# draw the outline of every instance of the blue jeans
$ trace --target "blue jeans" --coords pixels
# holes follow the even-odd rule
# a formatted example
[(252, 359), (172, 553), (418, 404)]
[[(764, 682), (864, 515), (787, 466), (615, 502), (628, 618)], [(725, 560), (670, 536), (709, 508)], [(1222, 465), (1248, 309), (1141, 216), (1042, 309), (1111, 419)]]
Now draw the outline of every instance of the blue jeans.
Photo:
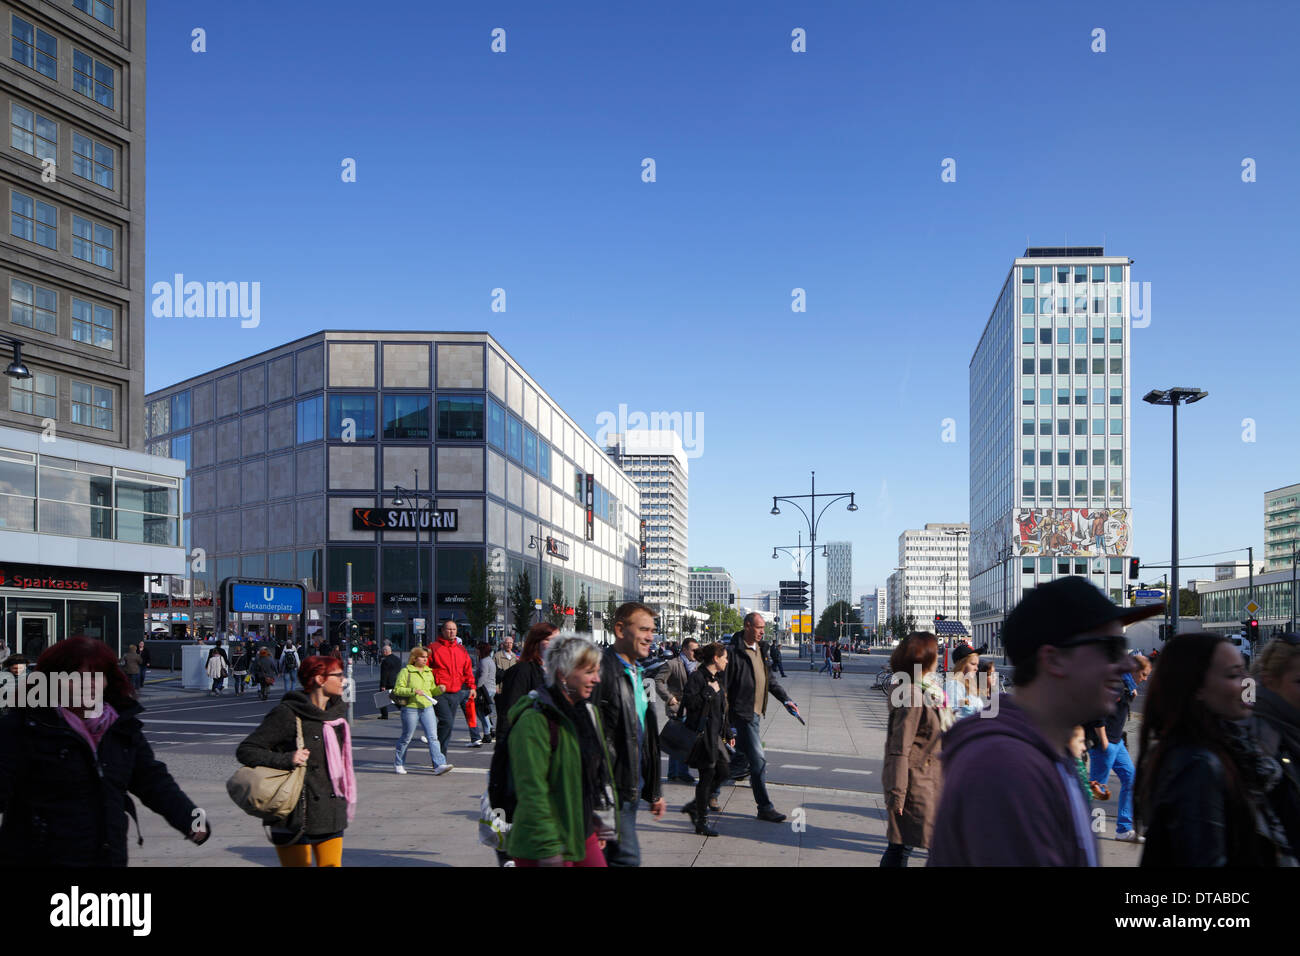
[(619, 840), (608, 842), (604, 851), (607, 865), (611, 867), (640, 867), (640, 852), (636, 829), (636, 813), (639, 800), (631, 800), (621, 803), (619, 818)]
[(1133, 829), (1133, 785), (1135, 770), (1130, 756), (1125, 745), (1122, 741), (1111, 742), (1105, 752), (1095, 749), (1091, 752), (1090, 771), (1090, 780), (1104, 784), (1109, 780), (1112, 768), (1120, 781), (1120, 791), (1118, 799), (1116, 830), (1117, 834), (1127, 832)]
[(750, 720), (736, 720), (737, 739), (736, 748), (736, 757), (732, 761), (732, 775), (736, 776), (748, 769), (752, 790), (759, 810), (773, 808), (765, 784), (765, 774), (766, 760), (760, 739), (761, 715), (755, 713)]
[(396, 746), (395, 765), (403, 765), (408, 746), (416, 732), (417, 726), (421, 727), (427, 739), (432, 763), (435, 768), (444, 765), (447, 761), (440, 747), (437, 732), (437, 723), (433, 707), (418, 708), (404, 705), (400, 710), (402, 733)]
[(668, 769), (667, 774), (669, 778), (684, 777), (690, 775), (690, 768), (684, 761), (680, 760), (671, 754), (668, 754)]
[(817, 673), (823, 673), (831, 670), (832, 666), (832, 659), (827, 655), (822, 669)]

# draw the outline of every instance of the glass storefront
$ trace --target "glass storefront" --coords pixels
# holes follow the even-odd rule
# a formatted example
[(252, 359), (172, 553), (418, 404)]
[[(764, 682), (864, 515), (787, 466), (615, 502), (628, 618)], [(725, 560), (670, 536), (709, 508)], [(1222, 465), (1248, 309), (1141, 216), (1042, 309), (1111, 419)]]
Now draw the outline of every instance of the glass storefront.
[(84, 569), (6, 564), (0, 564), (0, 617), (3, 621), (3, 637), (13, 653), (20, 653), (34, 660), (49, 646), (68, 637), (83, 636), (104, 641), (120, 656), (127, 644), (136, 643), (144, 636), (144, 605), (142, 575)]

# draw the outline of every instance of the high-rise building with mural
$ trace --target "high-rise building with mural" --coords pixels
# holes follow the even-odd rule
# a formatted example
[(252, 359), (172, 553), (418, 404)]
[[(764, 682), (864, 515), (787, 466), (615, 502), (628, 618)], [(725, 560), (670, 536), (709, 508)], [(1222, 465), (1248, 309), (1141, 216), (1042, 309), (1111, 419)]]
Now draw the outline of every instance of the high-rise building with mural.
[(973, 630), (976, 643), (1000, 647), (1001, 621), (1028, 588), (1064, 575), (1082, 575), (1118, 603), (1124, 595), (1125, 557), (1131, 552), (1130, 421), (1130, 258), (1106, 255), (1102, 247), (1030, 248), (1013, 262), (970, 362), (970, 563)]

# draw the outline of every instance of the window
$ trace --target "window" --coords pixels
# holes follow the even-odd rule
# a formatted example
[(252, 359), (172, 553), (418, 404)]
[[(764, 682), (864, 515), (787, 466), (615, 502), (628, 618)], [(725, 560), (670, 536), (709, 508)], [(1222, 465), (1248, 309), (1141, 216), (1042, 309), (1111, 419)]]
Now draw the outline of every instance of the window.
[(1076, 266), (1074, 269), (1074, 281), (1077, 283), (1085, 283), (1087, 280), (1087, 267), (1083, 266)]
[(1021, 267), (1021, 278), (1022, 284), (1033, 284), (1035, 280), (1035, 272), (1034, 267)]
[(320, 440), (323, 436), (323, 399), (320, 395), (297, 402), (297, 443), (305, 443)]
[(57, 418), (57, 378), (51, 374), (33, 371), (31, 378), (11, 380), (10, 399), (11, 411), (34, 415), (44, 418)]
[(110, 388), (73, 381), (72, 386), (72, 423), (86, 425), (98, 429), (113, 430), (113, 394)]
[[(1110, 374), (1122, 374), (1123, 368), (1123, 359), (1120, 357), (1112, 357), (1109, 361)], [(1099, 358), (1096, 363), (1100, 364), (1101, 360)]]
[(186, 390), (173, 395), (171, 399), (171, 412), (173, 429), (178, 430), (191, 427), (190, 406), (190, 392)]
[(445, 396), (437, 398), (438, 440), (484, 441), (484, 396)]
[(1109, 420), (1110, 422), (1109, 433), (1112, 435), (1120, 435), (1123, 433), (1122, 424), (1122, 418), (1113, 418)]
[(1039, 283), (1050, 283), (1052, 280), (1052, 269), (1049, 267), (1039, 267)]
[(11, 145), (39, 159), (56, 160), (57, 140), (57, 124), (47, 118), (15, 104), (11, 104)]
[(1048, 375), (1052, 374), (1052, 360), (1049, 358), (1041, 358), (1039, 361), (1039, 373), (1043, 375)]
[(1022, 344), (1033, 344), (1034, 340), (1034, 331), (1031, 327), (1027, 329), (1022, 329)]
[(73, 253), (75, 257), (107, 269), (114, 269), (113, 249), (114, 245), (114, 233), (112, 228), (72, 215), (73, 237)]
[(1105, 329), (1101, 327), (1096, 327), (1091, 329), (1091, 342), (1094, 344), (1103, 344), (1105, 341)]
[(1034, 459), (1034, 449), (1022, 449), (1022, 465), (1029, 466), (1033, 466), (1035, 462)]
[(1079, 418), (1074, 420), (1074, 435), (1087, 435), (1087, 419)]
[(1070, 425), (1069, 419), (1063, 419), (1057, 418), (1057, 435), (1069, 435)]
[(57, 80), (58, 42), (56, 38), (13, 14), (11, 23), (12, 27), (12, 41), (11, 58), (52, 79)]
[(1039, 480), (1039, 498), (1052, 498), (1051, 487), (1052, 484), (1050, 480)]
[(1087, 297), (1084, 295), (1074, 295), (1074, 312), (1077, 314), (1082, 314), (1087, 312)]
[(1057, 496), (1063, 498), (1068, 498), (1070, 493), (1069, 489), (1070, 483), (1068, 479), (1057, 479)]
[(1122, 281), (1122, 266), (1109, 266), (1109, 281), (1112, 282), (1117, 283)]
[(1022, 558), (1022, 573), (1027, 574), (1034, 574), (1036, 569), (1036, 563), (1034, 558)]
[(169, 404), (164, 400), (150, 402), (146, 407), (145, 422), (146, 437), (155, 438), (171, 431)]
[(114, 346), (114, 313), (111, 308), (82, 300), (74, 297), (72, 301), (72, 340), (86, 343), (111, 351)]
[(344, 439), (345, 428), (350, 440), (374, 440), (376, 432), (376, 397), (371, 395), (333, 394), (328, 397), (328, 438), (337, 440)]
[(1045, 405), (1050, 406), (1052, 403), (1052, 392), (1050, 388), (1039, 389), (1039, 403)]
[(1123, 454), (1122, 449), (1111, 449), (1109, 452), (1109, 461), (1111, 466), (1122, 466), (1123, 462)]
[(1052, 435), (1052, 421), (1049, 419), (1039, 420), (1039, 435)]
[(516, 461), (522, 461), (522, 422), (512, 414), (507, 414), (507, 455)]
[(505, 452), (505, 413), (503, 407), (490, 397), (487, 401), (488, 411), (487, 436), (488, 442), (501, 451)]
[(1120, 498), (1122, 495), (1122, 480), (1118, 479), (1112, 479), (1109, 483), (1109, 496), (1112, 498)]
[(1092, 281), (1097, 282), (1105, 281), (1105, 267), (1101, 266), (1093, 266), (1091, 269), (1091, 277)]
[(1057, 405), (1066, 405), (1070, 404), (1070, 396), (1069, 389), (1065, 388), (1059, 388), (1057, 391)]
[(1094, 358), (1092, 361), (1092, 374), (1100, 375), (1105, 373), (1105, 358)]
[(1118, 343), (1122, 342), (1122, 328), (1118, 327), (1113, 327), (1109, 329), (1109, 341), (1112, 343)]
[(1053, 298), (1050, 296), (1039, 296), (1039, 314), (1047, 315), (1053, 313)]
[(1057, 369), (1057, 374), (1062, 375), (1069, 375), (1069, 359), (1063, 358), (1059, 358), (1056, 363)]
[(1038, 563), (1039, 567), (1038, 569), (1040, 574), (1050, 574), (1052, 570), (1052, 559), (1049, 557), (1040, 557)]
[(73, 148), (73, 170), (74, 174), (110, 190), (114, 188), (115, 153), (112, 148), (101, 144), (75, 131), (72, 136)]
[(56, 211), (53, 205), (36, 200), (15, 190), (11, 190), (11, 234), (51, 249), (57, 249), (57, 224)]
[(74, 0), (74, 5), (77, 9), (89, 14), (109, 27), (114, 27), (114, 11), (116, 0)]
[(1022, 498), (1031, 499), (1035, 497), (1035, 484), (1033, 480), (1024, 480), (1022, 483)]
[(535, 431), (531, 428), (525, 426), (524, 430), (523, 449), (523, 463), (525, 468), (530, 471), (535, 472), (537, 468), (536, 455), (537, 436)]
[(1093, 465), (1104, 465), (1104, 460), (1105, 450), (1103, 449), (1097, 448), (1092, 450), (1091, 459)]
[(1112, 388), (1110, 391), (1110, 396), (1109, 403), (1112, 405), (1122, 405), (1123, 401), (1122, 396), (1122, 389), (1118, 388)]
[(1092, 428), (1091, 430), (1093, 435), (1105, 435), (1105, 419), (1100, 418), (1096, 418), (1092, 420)]
[(1074, 465), (1079, 466), (1086, 466), (1088, 453), (1087, 449), (1075, 449), (1074, 454)]
[(114, 92), (115, 80), (114, 71), (112, 67), (86, 54), (74, 49), (73, 54), (73, 87), (75, 91), (110, 109), (114, 109)]
[(1119, 574), (1123, 573), (1123, 558), (1114, 557), (1109, 559), (1109, 569), (1112, 574)]
[(1030, 315), (1034, 314), (1035, 299), (1032, 297), (1022, 297), (1022, 314)]
[(1077, 498), (1082, 498), (1087, 497), (1087, 479), (1074, 479), (1074, 496)]
[(1058, 328), (1056, 331), (1056, 344), (1061, 345), (1068, 345), (1070, 341), (1070, 330), (1067, 328)]
[(12, 323), (57, 336), (57, 294), (52, 290), (46, 289), (21, 280), (11, 279), (10, 319)]
[(430, 436), (429, 418), (430, 400), (428, 395), (384, 395), (383, 400), (383, 439), (388, 440), (427, 440)]
[(170, 457), (185, 461), (188, 470), (192, 465), (191, 446), (191, 436), (188, 434), (176, 436), (171, 439)]
[(1052, 331), (1049, 327), (1044, 329), (1039, 329), (1039, 344), (1052, 344)]
[(1070, 463), (1070, 453), (1068, 449), (1057, 449), (1057, 464), (1061, 466), (1068, 466)]
[(1034, 419), (1022, 419), (1022, 435), (1034, 435)]
[(539, 439), (538, 444), (538, 465), (537, 472), (540, 478), (549, 482), (551, 477), (551, 450), (549, 444), (543, 440)]
[(1031, 388), (1022, 389), (1022, 405), (1034, 405), (1034, 390)]
[(1082, 345), (1087, 343), (1087, 332), (1086, 328), (1079, 327), (1081, 328), (1075, 328), (1073, 332), (1073, 342), (1077, 345)]
[(1057, 559), (1056, 566), (1058, 575), (1068, 575), (1070, 572), (1070, 563), (1068, 559)]
[(1051, 449), (1039, 449), (1039, 463), (1044, 466), (1050, 466), (1051, 462)]
[(1035, 371), (1034, 359), (1030, 358), (1022, 358), (1022, 374), (1032, 376)]
[(1087, 388), (1076, 388), (1074, 395), (1074, 403), (1077, 405), (1083, 405), (1087, 404)]
[(1070, 270), (1068, 266), (1056, 266), (1056, 279), (1057, 283), (1063, 285), (1069, 283)]

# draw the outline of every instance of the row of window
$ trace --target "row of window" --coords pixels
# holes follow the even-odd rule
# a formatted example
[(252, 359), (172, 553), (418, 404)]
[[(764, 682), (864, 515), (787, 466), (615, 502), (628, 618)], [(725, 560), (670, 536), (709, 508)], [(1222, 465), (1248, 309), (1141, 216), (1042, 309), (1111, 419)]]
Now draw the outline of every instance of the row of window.
[[(1072, 367), (1074, 375), (1087, 375), (1090, 367), (1092, 375), (1104, 375), (1108, 366), (1110, 375), (1118, 375), (1123, 373), (1123, 357), (1112, 357), (1108, 359), (1101, 357), (1093, 357), (1089, 367), (1089, 359), (1085, 357), (1077, 357), (1073, 359), (1067, 358), (1055, 358), (1055, 374), (1060, 375), (1069, 375)], [(1053, 375), (1053, 358), (1022, 358), (1022, 375), (1033, 376), (1036, 368), (1039, 375)]]
[[(58, 38), (14, 14), (11, 20), (12, 45), (10, 58), (57, 82), (58, 72), (59, 42)], [(111, 65), (72, 47), (72, 74), (74, 91), (109, 109), (115, 109), (116, 71)]]
[[(16, 278), (11, 280), (9, 307), (11, 323), (52, 335), (58, 335), (58, 292)], [(115, 309), (72, 296), (72, 340), (111, 351), (114, 347)]]
[[(1095, 448), (1091, 450), (1091, 465), (1102, 466), (1107, 464), (1107, 449)], [(1089, 464), (1089, 449), (1073, 449), (1073, 465), (1084, 466)], [(1063, 466), (1071, 465), (1071, 450), (1058, 448), (1055, 452), (1055, 464)], [(1049, 449), (1040, 449), (1037, 453), (1037, 465), (1053, 465), (1053, 451)], [(1113, 466), (1123, 466), (1123, 449), (1113, 448), (1109, 450), (1109, 464)], [(1035, 466), (1035, 449), (1022, 449), (1022, 466)]]
[(1117, 265), (1105, 266), (1059, 265), (1038, 267), (1026, 266), (1021, 267), (1021, 283), (1026, 285), (1035, 283), (1035, 277), (1039, 283), (1049, 283), (1066, 284), (1072, 280), (1076, 283), (1088, 282), (1090, 274), (1093, 282), (1106, 281), (1109, 274), (1109, 281), (1116, 283), (1123, 281), (1123, 267)]
[(111, 28), (115, 26), (115, 10), (116, 0), (72, 0), (75, 8), (90, 15)]
[[(1066, 558), (1046, 556), (1037, 558), (1029, 557), (1023, 558), (1022, 569), (1023, 574), (1052, 574), (1054, 563), (1058, 574), (1070, 574), (1070, 560)], [(1108, 563), (1110, 573), (1118, 574), (1123, 572), (1124, 558), (1111, 557), (1104, 560)], [(1075, 559), (1073, 573), (1081, 575), (1088, 573), (1088, 561)], [(1103, 560), (1095, 557), (1092, 561), (1092, 573), (1104, 573)]]
[[(1117, 417), (1112, 419), (1092, 418), (1091, 435), (1123, 435), (1122, 418)], [(1074, 419), (1073, 435), (1089, 435), (1088, 423), (1091, 419), (1080, 418)], [(1037, 435), (1053, 435), (1053, 419), (1038, 419)], [(1071, 433), (1070, 419), (1056, 419), (1056, 435), (1067, 435)], [(1035, 419), (1022, 419), (1022, 435), (1035, 435)], [(1109, 433), (1106, 425), (1109, 420)]]
[[(58, 214), (56, 206), (11, 189), (11, 235), (57, 251), (58, 245)], [(112, 228), (72, 213), (71, 220), (73, 233), (72, 256), (109, 270), (114, 268), (115, 233)]]
[(1035, 489), (1035, 480), (1022, 480), (1022, 497), (1026, 499), (1034, 499), (1036, 489), (1038, 498), (1068, 498), (1072, 496), (1076, 498), (1122, 498), (1122, 479), (1111, 479), (1107, 488), (1107, 479), (1091, 479), (1091, 492), (1088, 487), (1088, 479), (1074, 479), (1073, 484), (1073, 494), (1071, 494), (1070, 479), (1057, 479), (1055, 494), (1053, 494), (1052, 480), (1039, 480)]
[(487, 402), (487, 440), (489, 444), (501, 451), (528, 471), (549, 482), (552, 475), (551, 446), (533, 429), (525, 424), (516, 416), (508, 411), (496, 400), (489, 398)]
[[(1088, 295), (1058, 296), (1043, 295), (1036, 297), (1026, 296), (1022, 298), (1022, 315), (1052, 315), (1071, 314), (1071, 302), (1073, 302), (1073, 314), (1084, 314), (1089, 312), (1089, 299)], [(1122, 314), (1122, 297), (1117, 295), (1108, 297), (1095, 295), (1091, 297), (1091, 314)], [(1109, 309), (1107, 309), (1107, 299), (1109, 299)]]
[[(11, 103), (11, 146), (41, 160), (48, 160), (57, 163), (58, 123), (42, 115), (15, 103)], [(72, 136), (72, 168), (74, 175), (110, 190), (114, 189), (116, 161), (116, 153), (113, 148), (73, 129)]]
[(1022, 344), (1052, 345), (1086, 344), (1123, 343), (1123, 329), (1119, 326), (1113, 326), (1108, 329), (1100, 326), (1090, 328), (1076, 328), (1072, 330), (1068, 328), (1022, 328)]
[[(10, 410), (43, 418), (57, 418), (57, 375), (33, 370), (31, 377), (26, 379), (13, 379), (10, 383)], [(71, 419), (73, 423), (110, 431), (114, 428), (113, 417), (113, 392), (111, 388), (74, 381), (71, 387)]]
[[(1053, 405), (1053, 391), (1051, 388), (1038, 389), (1037, 405)], [(1071, 397), (1070, 388), (1058, 388), (1056, 392), (1055, 404), (1069, 406)], [(1073, 394), (1074, 405), (1088, 405), (1088, 388), (1075, 388)], [(1103, 388), (1092, 388), (1092, 404), (1107, 404), (1107, 390)], [(1109, 405), (1123, 405), (1122, 388), (1110, 388), (1109, 393)], [(1022, 392), (1022, 405), (1036, 405), (1034, 388), (1024, 388)]]

